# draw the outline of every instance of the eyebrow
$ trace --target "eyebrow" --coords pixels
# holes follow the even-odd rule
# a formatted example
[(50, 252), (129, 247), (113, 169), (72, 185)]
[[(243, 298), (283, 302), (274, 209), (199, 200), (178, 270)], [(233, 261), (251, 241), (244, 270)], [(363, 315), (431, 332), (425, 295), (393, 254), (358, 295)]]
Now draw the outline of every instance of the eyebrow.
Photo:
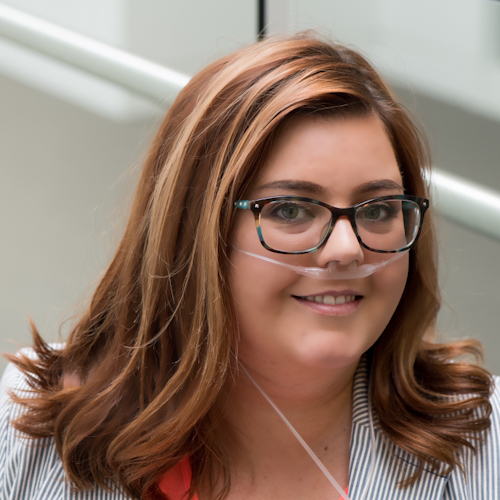
[[(290, 192), (303, 193), (305, 192), (316, 195), (320, 195), (324, 194), (326, 190), (322, 185), (308, 181), (296, 180), (278, 180), (259, 186), (256, 190), (258, 191), (270, 189), (277, 189)], [(355, 187), (353, 192), (356, 194), (364, 194), (372, 192), (387, 190), (404, 192), (404, 188), (398, 183), (389, 179), (382, 179), (365, 183)]]
[(260, 186), (255, 190), (259, 191), (269, 189), (277, 189), (286, 191), (290, 191), (300, 193), (306, 192), (317, 195), (321, 195), (325, 192), (325, 188), (318, 184), (312, 182), (299, 180), (277, 180)]
[(388, 179), (380, 179), (382, 180), (371, 181), (356, 187), (353, 191), (357, 194), (365, 194), (370, 192), (386, 190), (396, 190), (404, 192), (404, 188), (398, 183), (392, 180)]

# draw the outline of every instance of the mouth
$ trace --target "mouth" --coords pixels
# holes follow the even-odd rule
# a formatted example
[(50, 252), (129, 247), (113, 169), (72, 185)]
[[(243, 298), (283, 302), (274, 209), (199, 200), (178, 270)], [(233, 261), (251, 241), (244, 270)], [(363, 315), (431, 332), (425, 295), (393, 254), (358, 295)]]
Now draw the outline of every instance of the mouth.
[(352, 291), (346, 291), (344, 292), (329, 293), (327, 292), (322, 294), (302, 296), (292, 295), (295, 300), (308, 309), (322, 315), (333, 316), (343, 316), (348, 315), (356, 311), (364, 296), (359, 295)]
[(347, 304), (353, 302), (358, 301), (362, 299), (362, 295), (348, 294), (338, 294), (334, 295), (330, 294), (322, 294), (318, 295), (298, 296), (294, 295), (293, 297), (298, 300), (313, 302), (320, 304), (331, 305), (338, 305)]
[(338, 305), (353, 302), (356, 300), (357, 295), (341, 295), (336, 297), (332, 295), (315, 295), (313, 296), (299, 297), (299, 299), (307, 300), (313, 302), (330, 305)]

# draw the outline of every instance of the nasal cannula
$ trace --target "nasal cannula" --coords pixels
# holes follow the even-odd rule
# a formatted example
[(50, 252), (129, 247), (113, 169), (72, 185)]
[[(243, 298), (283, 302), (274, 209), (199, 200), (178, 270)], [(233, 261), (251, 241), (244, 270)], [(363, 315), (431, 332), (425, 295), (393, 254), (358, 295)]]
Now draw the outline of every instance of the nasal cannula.
[(340, 269), (336, 261), (330, 261), (327, 267), (321, 268), (300, 266), (294, 265), (265, 256), (243, 250), (233, 246), (234, 249), (246, 255), (283, 267), (296, 272), (296, 273), (318, 279), (338, 280), (347, 279), (354, 279), (367, 277), (405, 255), (406, 251), (400, 252), (388, 259), (376, 263), (357, 265), (356, 261), (351, 262), (345, 269)]

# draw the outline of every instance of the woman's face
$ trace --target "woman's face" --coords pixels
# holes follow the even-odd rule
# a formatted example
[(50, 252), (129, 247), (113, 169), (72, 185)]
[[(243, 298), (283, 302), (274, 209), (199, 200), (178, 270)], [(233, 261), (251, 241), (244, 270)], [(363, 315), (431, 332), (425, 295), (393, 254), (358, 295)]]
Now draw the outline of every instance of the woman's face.
[[(289, 372), (295, 368), (334, 369), (354, 366), (362, 355), (380, 336), (395, 311), (404, 289), (408, 273), (408, 254), (368, 277), (348, 280), (326, 280), (312, 278), (244, 254), (233, 249), (231, 253), (231, 269), (230, 280), (240, 331), (238, 350), (240, 359), (250, 368), (257, 372), (268, 367), (287, 367)], [(333, 119), (298, 117), (290, 122), (279, 137), (260, 175), (246, 198), (253, 199), (282, 195), (302, 196), (315, 199), (337, 207), (348, 207), (375, 197), (403, 193), (402, 179), (393, 150), (379, 117), (372, 116), (360, 118)], [(387, 259), (392, 255), (372, 252), (361, 247), (347, 218), (343, 217), (338, 220), (327, 243), (315, 252), (301, 255), (287, 255), (272, 253), (264, 248), (259, 241), (252, 212), (248, 210), (238, 210), (231, 242), (235, 247), (296, 265), (326, 267), (330, 261), (336, 261), (337, 265), (346, 266), (355, 261), (359, 265)]]

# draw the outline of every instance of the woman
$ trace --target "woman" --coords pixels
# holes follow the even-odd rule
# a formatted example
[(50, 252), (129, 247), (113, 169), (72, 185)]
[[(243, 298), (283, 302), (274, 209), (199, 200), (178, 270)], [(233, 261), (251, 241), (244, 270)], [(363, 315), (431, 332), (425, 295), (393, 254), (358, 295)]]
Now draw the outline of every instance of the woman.
[[(498, 465), (486, 466), (498, 452), (498, 401), (489, 372), (463, 359), (480, 353), (478, 345), (468, 340), (440, 346), (432, 342), (432, 332), (439, 307), (435, 247), (423, 170), (429, 163), (420, 134), (372, 67), (357, 53), (306, 34), (283, 40), (267, 40), (221, 59), (194, 77), (173, 103), (150, 149), (124, 237), (87, 310), (63, 346), (47, 346), (34, 329), (34, 349), (11, 358), (4, 380), (14, 401), (3, 404), (3, 498), (160, 498), (239, 499), (243, 498), (474, 499), (498, 498)], [(37, 440), (25, 440), (18, 431)]]

